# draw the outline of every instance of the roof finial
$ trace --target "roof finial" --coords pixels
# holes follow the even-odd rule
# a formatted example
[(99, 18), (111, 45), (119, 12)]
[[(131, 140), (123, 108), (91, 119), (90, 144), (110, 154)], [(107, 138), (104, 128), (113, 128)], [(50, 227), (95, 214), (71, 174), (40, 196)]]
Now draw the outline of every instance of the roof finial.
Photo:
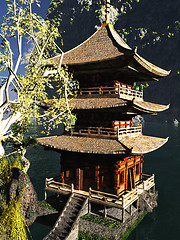
[(105, 23), (100, 26), (104, 27), (108, 25), (110, 25), (111, 27), (110, 20), (110, 0), (106, 0), (106, 19)]
[(109, 24), (110, 22), (110, 15), (109, 17), (110, 9), (110, 0), (106, 0), (106, 20), (105, 24)]

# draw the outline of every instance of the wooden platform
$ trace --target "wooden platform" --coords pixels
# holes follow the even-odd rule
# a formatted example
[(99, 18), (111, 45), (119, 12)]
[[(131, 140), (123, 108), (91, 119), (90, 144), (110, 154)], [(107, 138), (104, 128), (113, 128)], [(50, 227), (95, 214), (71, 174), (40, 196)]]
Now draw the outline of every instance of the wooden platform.
[(45, 198), (47, 197), (46, 192), (49, 191), (64, 194), (73, 193), (89, 198), (89, 201), (100, 204), (103, 204), (104, 206), (115, 207), (123, 209), (127, 208), (136, 201), (138, 200), (138, 195), (142, 194), (144, 190), (148, 191), (149, 190), (155, 186), (154, 177), (154, 175), (150, 176), (151, 175), (144, 174), (145, 179), (144, 179), (142, 183), (138, 184), (132, 191), (128, 191), (124, 194), (120, 195), (116, 195), (104, 192), (94, 190), (90, 188), (89, 189), (89, 193), (88, 191), (78, 190), (74, 189), (74, 184), (70, 185), (59, 182), (53, 180), (53, 178), (50, 179), (46, 178), (45, 187)]

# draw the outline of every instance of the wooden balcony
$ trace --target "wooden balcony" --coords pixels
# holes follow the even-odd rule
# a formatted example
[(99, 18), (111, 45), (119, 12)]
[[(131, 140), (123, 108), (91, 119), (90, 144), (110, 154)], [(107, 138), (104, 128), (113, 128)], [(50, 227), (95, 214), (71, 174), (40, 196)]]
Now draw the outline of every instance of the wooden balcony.
[(106, 94), (111, 95), (115, 94), (118, 95), (119, 98), (126, 100), (131, 100), (131, 101), (135, 99), (139, 101), (143, 101), (143, 91), (139, 91), (135, 90), (130, 87), (128, 87), (124, 84), (117, 83), (114, 87), (99, 87), (83, 88), (79, 90), (79, 94), (80, 96), (85, 95), (99, 95)]
[(50, 191), (58, 193), (68, 194), (72, 192), (88, 197), (90, 201), (94, 202), (108, 206), (115, 207), (123, 209), (125, 209), (131, 205), (136, 201), (138, 200), (138, 195), (140, 195), (144, 190), (148, 191), (149, 190), (153, 187), (155, 186), (154, 177), (154, 173), (151, 177), (151, 175), (143, 174), (143, 179), (144, 179), (141, 183), (137, 184), (135, 188), (131, 191), (127, 191), (124, 193), (120, 195), (116, 195), (91, 189), (92, 188), (89, 188), (89, 192), (81, 190), (78, 190), (74, 189), (74, 185), (73, 184), (69, 185), (58, 181), (53, 178), (49, 178), (51, 179), (46, 178), (45, 182), (45, 200), (47, 196), (46, 191)]

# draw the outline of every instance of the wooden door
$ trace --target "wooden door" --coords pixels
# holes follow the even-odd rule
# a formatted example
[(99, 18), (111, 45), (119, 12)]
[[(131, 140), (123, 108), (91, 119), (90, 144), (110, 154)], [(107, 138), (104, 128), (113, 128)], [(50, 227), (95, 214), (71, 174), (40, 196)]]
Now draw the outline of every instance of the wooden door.
[(129, 168), (128, 171), (128, 181), (127, 188), (130, 192), (134, 187), (135, 189), (135, 181), (134, 168)]

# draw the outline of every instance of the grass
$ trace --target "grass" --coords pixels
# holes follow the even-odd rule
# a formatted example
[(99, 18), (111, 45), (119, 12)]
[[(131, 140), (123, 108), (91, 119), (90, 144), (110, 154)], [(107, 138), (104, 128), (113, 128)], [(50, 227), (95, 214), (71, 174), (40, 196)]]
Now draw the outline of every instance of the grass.
[(91, 234), (88, 232), (84, 233), (86, 232), (79, 231), (78, 235), (78, 239), (83, 240), (109, 240), (106, 238), (99, 237), (97, 234)]
[(88, 221), (98, 224), (114, 229), (118, 229), (122, 223), (118, 221), (116, 221), (106, 218), (101, 217), (101, 216), (90, 214), (89, 213), (87, 214), (82, 217), (81, 218), (87, 221)]
[[(110, 220), (112, 219), (102, 218), (102, 217), (91, 214), (86, 214), (85, 216), (81, 217), (82, 219), (96, 223), (104, 226), (114, 228), (112, 229), (117, 229), (123, 223), (119, 223), (121, 222)], [(134, 223), (133, 225), (128, 228), (124, 235), (119, 238), (118, 240), (126, 240), (129, 236), (131, 233), (143, 219), (146, 215), (148, 212), (145, 211)], [(85, 232), (79, 231), (78, 235), (80, 240), (108, 240), (108, 238), (103, 238), (99, 236), (96, 234), (92, 234), (88, 232)]]
[(44, 207), (48, 209), (56, 211), (56, 209), (52, 207), (49, 203), (44, 200), (40, 201), (38, 201), (38, 203), (40, 207)]

